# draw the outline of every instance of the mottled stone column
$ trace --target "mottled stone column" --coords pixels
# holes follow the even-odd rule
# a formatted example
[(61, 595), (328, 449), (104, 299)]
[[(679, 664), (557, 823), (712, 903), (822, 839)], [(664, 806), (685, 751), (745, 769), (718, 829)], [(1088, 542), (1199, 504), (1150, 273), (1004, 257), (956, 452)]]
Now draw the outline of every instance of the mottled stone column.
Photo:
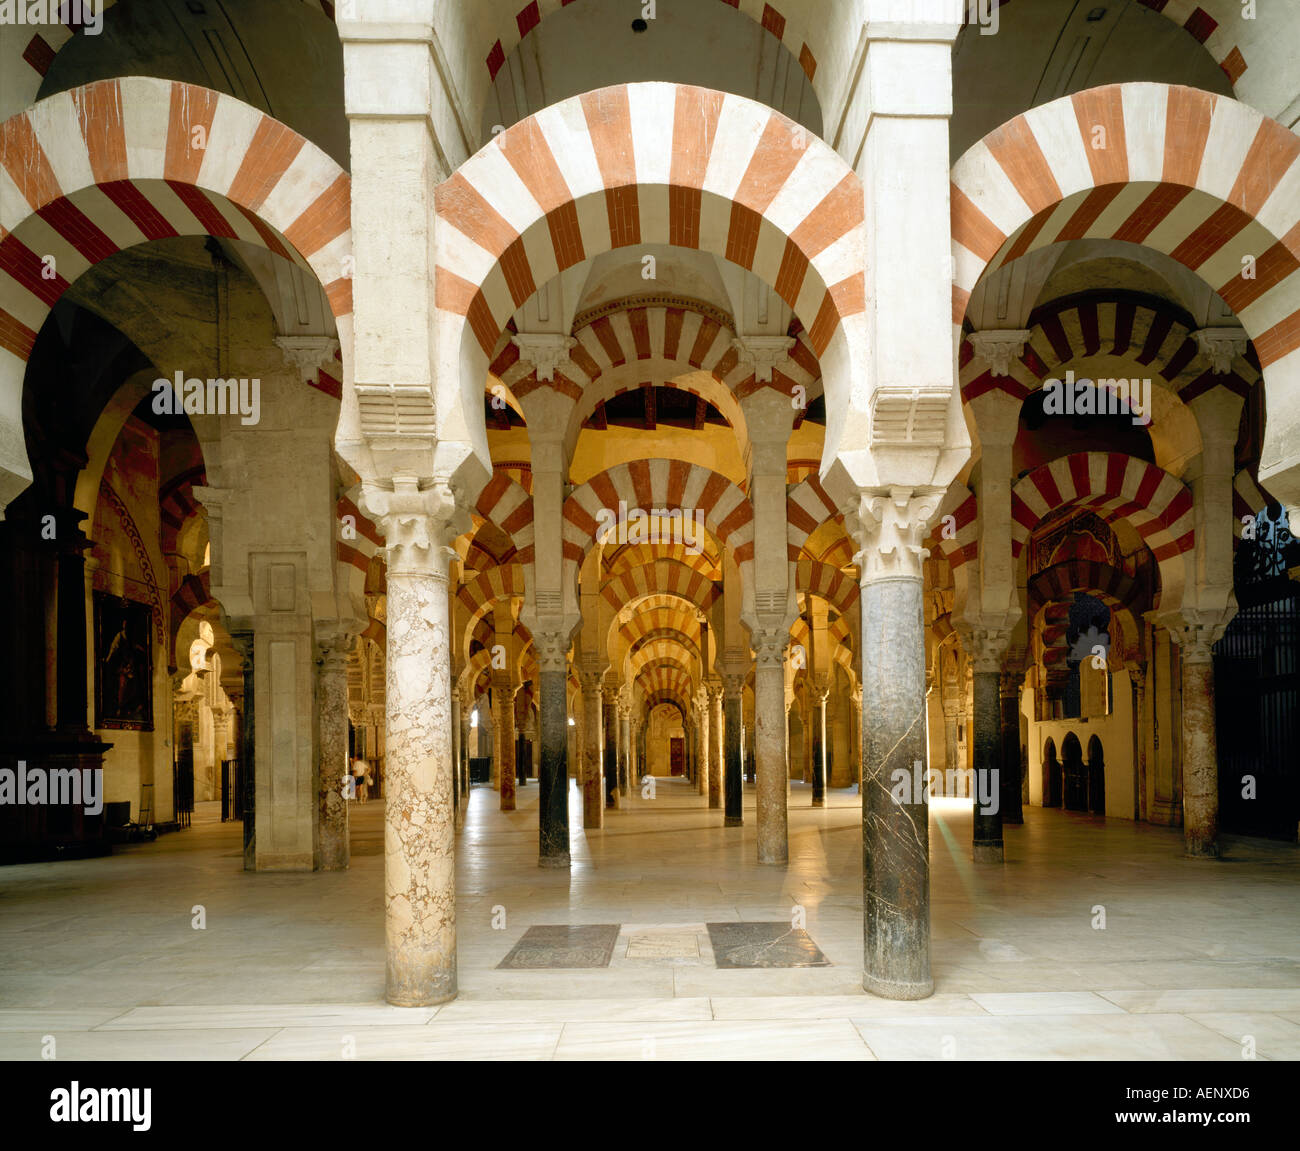
[(789, 642), (788, 631), (777, 626), (759, 627), (753, 636), (757, 662), (755, 682), (755, 742), (758, 863), (784, 866), (788, 859), (788, 770), (786, 756), (786, 715), (784, 705), (784, 655)]
[(925, 671), (922, 564), (926, 553), (919, 545), (938, 498), (914, 499), (909, 489), (896, 489), (888, 496), (863, 496), (851, 521), (860, 550), (864, 757), (863, 802), (864, 989), (890, 999), (920, 999), (933, 993), (930, 963), (928, 804), (925, 788)]
[(1212, 652), (1208, 629), (1188, 628), (1183, 633), (1181, 649), (1182, 677), (1182, 757), (1185, 855), (1190, 858), (1217, 858), (1220, 853), (1218, 838), (1219, 811), (1218, 778)]
[(580, 676), (583, 702), (583, 763), (582, 767), (583, 823), (585, 829), (598, 829), (603, 827), (604, 800), (601, 761), (603, 739), (601, 729), (602, 707), (601, 703), (603, 672), (582, 672)]
[(541, 752), (539, 782), (539, 867), (567, 869), (570, 865), (570, 843), (568, 796), (567, 638), (559, 633), (538, 633), (533, 638), (539, 666)]
[(500, 792), (500, 811), (516, 811), (516, 740), (514, 706), (514, 698), (517, 688), (507, 677), (494, 675), (492, 683), (492, 701), (495, 774)]
[(826, 705), (828, 692), (824, 684), (819, 682), (813, 689), (810, 699), (809, 716), (810, 716), (812, 757), (811, 768), (812, 797), (811, 806), (820, 807), (825, 806), (825, 790), (827, 781), (825, 745)]
[(1135, 792), (1134, 820), (1147, 820), (1147, 763), (1145, 729), (1145, 689), (1147, 664), (1137, 664), (1130, 669), (1132, 689), (1132, 701), (1134, 736)]
[(1022, 678), (1018, 673), (1004, 671), (1000, 679), (1001, 743), (1001, 795), (1003, 824), (1023, 824), (1021, 755), (1020, 746), (1020, 690)]
[(743, 796), (741, 742), (742, 702), (745, 677), (740, 674), (724, 674), (722, 678), (724, 689), (724, 729), (725, 749), (724, 780), (725, 807), (724, 826), (737, 827), (743, 825)]
[(470, 763), (471, 719), (476, 702), (471, 683), (462, 681), (459, 691), (459, 724), (460, 738), (459, 742), (458, 783), (461, 794), (462, 825), (468, 813), (470, 793)]
[(1001, 772), (1001, 731), (1000, 676), (995, 664), (991, 669), (977, 661), (974, 676), (973, 730), (974, 748), (973, 855), (974, 862), (1002, 862), (1004, 858), (1002, 830), (1000, 782)]
[(706, 697), (710, 718), (708, 806), (712, 810), (722, 808), (723, 783), (725, 764), (722, 712), (722, 691), (720, 683), (710, 681), (706, 686)]
[(345, 631), (325, 631), (317, 636), (316, 710), (318, 727), (317, 758), (318, 805), (314, 865), (315, 870), (345, 870), (350, 864), (349, 826), (349, 806), (344, 791), (349, 774), (348, 749), (348, 654), (353, 637)]
[(457, 995), (455, 840), (452, 810), (451, 663), (448, 579), (449, 543), (460, 527), (452, 492), (442, 483), (421, 491), (416, 477), (397, 476), (391, 492), (367, 481), (363, 491), (363, 507), (384, 534), (387, 565), (387, 616), (385, 866), (387, 958), (387, 1001), (398, 1006), (426, 1006), (447, 1002)]
[(251, 631), (231, 631), (232, 644), (241, 658), (243, 685), (242, 710), (240, 726), (241, 740), (239, 755), (240, 812), (243, 823), (243, 866), (246, 871), (256, 871), (256, 829), (255, 806), (256, 793), (255, 766), (255, 689), (254, 670), (255, 634)]
[(625, 797), (630, 795), (634, 779), (632, 761), (631, 712), (630, 705), (625, 701), (620, 703), (618, 711), (620, 736), (619, 743), (619, 781), (621, 794)]
[(696, 789), (698, 794), (707, 796), (710, 782), (710, 761), (709, 750), (710, 730), (708, 706), (706, 694), (702, 690), (695, 698), (699, 729), (699, 750)]
[(621, 797), (618, 786), (617, 739), (618, 730), (615, 691), (611, 689), (605, 691), (602, 712), (604, 734), (603, 747), (604, 779), (604, 795), (606, 806), (613, 810), (619, 810)]
[(453, 805), (454, 825), (457, 832), (463, 829), (465, 810), (461, 787), (463, 754), (460, 692), (453, 688), (451, 696), (452, 719), (453, 761)]

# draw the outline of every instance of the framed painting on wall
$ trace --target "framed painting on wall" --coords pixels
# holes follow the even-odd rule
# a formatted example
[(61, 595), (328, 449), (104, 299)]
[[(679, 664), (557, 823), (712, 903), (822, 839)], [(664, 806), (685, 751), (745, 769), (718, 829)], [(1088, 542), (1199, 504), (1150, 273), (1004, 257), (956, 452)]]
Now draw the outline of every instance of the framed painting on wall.
[(96, 725), (100, 728), (145, 731), (153, 731), (152, 680), (152, 609), (149, 605), (128, 600), (102, 592), (95, 592), (95, 707)]

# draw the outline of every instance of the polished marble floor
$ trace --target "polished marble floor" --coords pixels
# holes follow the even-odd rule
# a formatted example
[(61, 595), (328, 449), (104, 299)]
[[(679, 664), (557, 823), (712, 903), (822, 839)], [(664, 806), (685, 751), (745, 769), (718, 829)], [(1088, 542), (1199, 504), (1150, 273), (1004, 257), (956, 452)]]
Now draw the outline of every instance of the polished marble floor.
[[(1228, 858), (1218, 863), (1185, 861), (1179, 831), (1033, 807), (1022, 827), (1007, 828), (1007, 863), (976, 866), (970, 859), (970, 807), (955, 800), (937, 800), (931, 812), (933, 998), (913, 1003), (890, 1002), (862, 993), (860, 798), (851, 791), (828, 793), (828, 807), (813, 810), (807, 788), (791, 785), (789, 867), (757, 866), (752, 788), (746, 787), (746, 827), (727, 830), (682, 781), (660, 780), (653, 801), (634, 797), (597, 832), (583, 835), (577, 793), (572, 791), (573, 869), (561, 874), (536, 868), (537, 785), (522, 788), (518, 812), (500, 813), (493, 792), (475, 787), (458, 857), (459, 999), (440, 1008), (402, 1009), (383, 1004), (382, 802), (352, 808), (352, 869), (328, 874), (244, 874), (238, 824), (221, 825), (207, 805), (189, 830), (117, 849), (111, 858), (0, 867), (0, 1059), (36, 1059), (52, 1035), (61, 1059), (501, 1058), (1188, 1059), (1300, 1059), (1300, 846), (1227, 838)], [(709, 924), (786, 922), (806, 932), (829, 966), (727, 969), (717, 965)], [(585, 969), (499, 968), (531, 926), (619, 925), (607, 965)]]

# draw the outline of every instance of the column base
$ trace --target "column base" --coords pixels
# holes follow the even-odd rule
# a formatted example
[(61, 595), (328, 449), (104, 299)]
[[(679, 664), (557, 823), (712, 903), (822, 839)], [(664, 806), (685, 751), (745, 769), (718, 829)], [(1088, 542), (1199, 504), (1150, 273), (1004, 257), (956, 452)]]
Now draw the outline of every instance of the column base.
[(1216, 860), (1220, 858), (1220, 848), (1216, 841), (1205, 842), (1188, 840), (1185, 844), (1185, 858), (1197, 860)]
[(763, 866), (779, 866), (783, 867), (788, 865), (788, 855), (783, 857), (770, 859), (759, 858), (758, 863)]
[(863, 987), (865, 991), (878, 997), (896, 1000), (918, 1000), (930, 997), (934, 991), (933, 979), (922, 982), (899, 982), (882, 980), (864, 971), (863, 980)]
[(811, 807), (825, 807), (825, 802), (824, 798), (814, 797), (811, 802)]
[(979, 863), (1004, 863), (1004, 844), (974, 844), (973, 849), (973, 861)]
[(726, 816), (724, 819), (724, 827), (739, 827), (743, 826), (743, 817), (731, 816)]
[(456, 1000), (458, 993), (457, 989), (453, 988), (449, 993), (436, 994), (428, 996), (415, 996), (408, 998), (399, 994), (386, 993), (386, 1002), (393, 1006), (413, 1008), (435, 1006), (441, 1005)]
[(716, 802), (710, 800), (708, 806), (709, 810), (721, 810), (723, 805), (720, 800)]
[(545, 855), (539, 856), (538, 868), (559, 870), (562, 869), (569, 869), (571, 865), (570, 853), (566, 852), (561, 855)]

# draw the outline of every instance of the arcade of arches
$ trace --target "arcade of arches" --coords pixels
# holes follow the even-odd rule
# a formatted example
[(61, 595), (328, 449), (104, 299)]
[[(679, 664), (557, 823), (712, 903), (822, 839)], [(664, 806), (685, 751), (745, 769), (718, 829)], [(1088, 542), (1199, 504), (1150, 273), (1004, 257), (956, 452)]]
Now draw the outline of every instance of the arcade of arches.
[(108, 6), (97, 41), (63, 27), (0, 26), (0, 474), (4, 764), (34, 775), (102, 767), (104, 813), (24, 804), (0, 808), (9, 858), (87, 851), (122, 823), (181, 825), (205, 801), (242, 820), (249, 871), (348, 868), (351, 760), (365, 759), (384, 807), (388, 1000), (410, 1007), (457, 995), (455, 858), (471, 795), (511, 812), (533, 790), (539, 867), (568, 869), (574, 840), (603, 836), (654, 781), (690, 790), (721, 836), (756, 828), (754, 867), (787, 863), (789, 808), (861, 790), (864, 987), (890, 999), (931, 994), (927, 796), (972, 803), (974, 880), (1013, 856), (1026, 807), (1182, 828), (1186, 856), (1215, 860), (1224, 831), (1294, 841), (1299, 823), (1296, 554), (1286, 525), (1300, 501), (1300, 69), (1275, 5), (1242, 22), (1236, 0), (1189, 5), (1120, 0), (1007, 6), (994, 35), (955, 16), (967, 6), (884, 0), (661, 0), (641, 31), (630, 6), (581, 1), (193, 4), (135, 0)]

